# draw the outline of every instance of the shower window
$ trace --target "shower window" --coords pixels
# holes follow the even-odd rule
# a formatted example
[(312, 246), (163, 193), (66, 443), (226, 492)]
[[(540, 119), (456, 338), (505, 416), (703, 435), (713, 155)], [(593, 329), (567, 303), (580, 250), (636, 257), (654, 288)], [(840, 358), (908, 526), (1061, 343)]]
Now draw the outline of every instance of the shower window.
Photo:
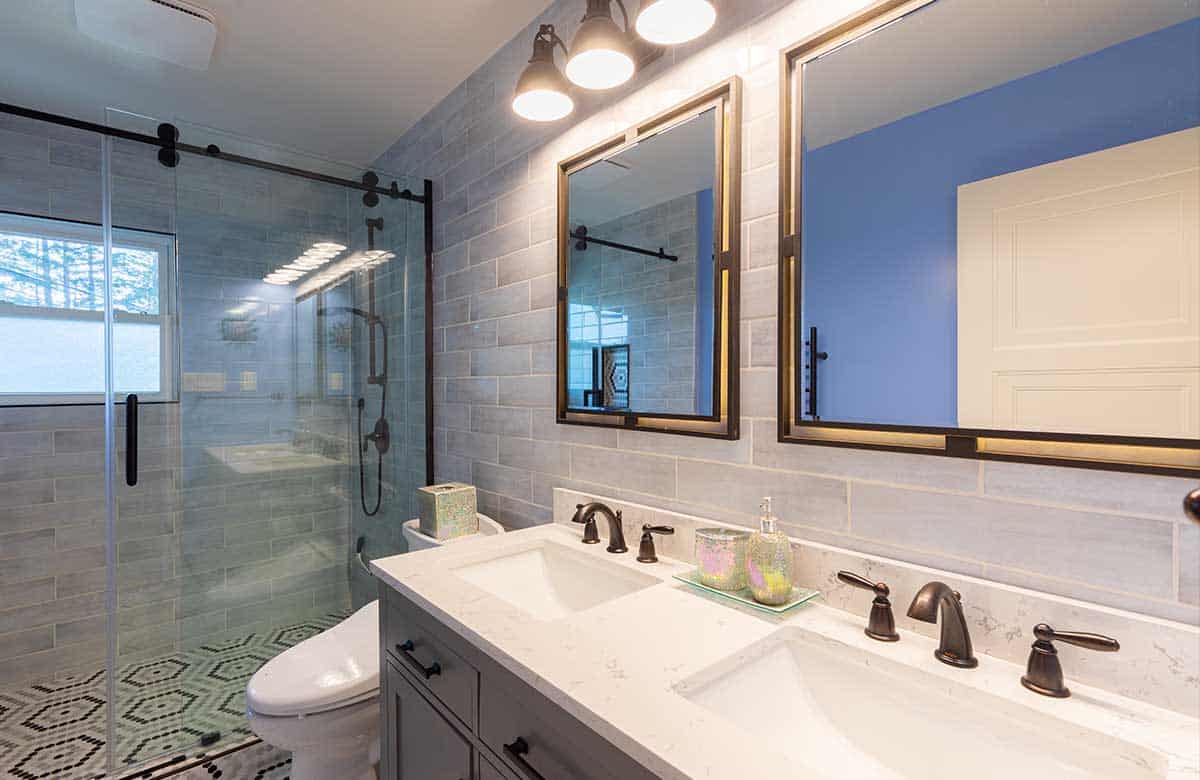
[[(100, 226), (16, 215), (0, 215), (0, 326), (5, 334), (4, 358), (0, 361), (0, 402), (7, 404), (53, 404), (102, 402), (104, 384), (104, 246)], [(118, 394), (137, 393), (146, 401), (174, 399), (174, 241), (173, 236), (129, 229), (113, 230), (112, 281), (115, 336), (122, 346), (122, 360), (115, 364), (115, 389)]]

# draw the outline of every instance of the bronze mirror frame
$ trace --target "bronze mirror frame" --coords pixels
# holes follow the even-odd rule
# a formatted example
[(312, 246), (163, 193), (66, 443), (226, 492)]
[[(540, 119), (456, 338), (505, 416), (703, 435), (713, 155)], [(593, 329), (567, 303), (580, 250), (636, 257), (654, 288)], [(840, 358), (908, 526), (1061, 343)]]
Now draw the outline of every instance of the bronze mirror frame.
[(799, 149), (803, 95), (800, 75), (804, 64), (939, 0), (879, 0), (864, 9), (829, 26), (782, 50), (780, 58), (779, 147), (778, 367), (778, 442), (926, 454), (985, 460), (1006, 461), (1191, 477), (1200, 476), (1200, 440), (1189, 439), (835, 422), (803, 419), (798, 410), (802, 399), (804, 360), (797, 357), (796, 343), (799, 318), (799, 278), (796, 273), (801, 248), (802, 176)]
[[(556, 346), (556, 423), (582, 425), (727, 439), (739, 438), (739, 346), (741, 143), (741, 81), (736, 75), (634, 126), (558, 163), (557, 188), (557, 240), (558, 256)], [(568, 346), (567, 325), (570, 248), (573, 244), (569, 234), (569, 175), (714, 108), (718, 111), (714, 141), (717, 160), (714, 182), (714, 245), (714, 298), (713, 407), (711, 416), (618, 410), (594, 410), (569, 407), (567, 389)]]

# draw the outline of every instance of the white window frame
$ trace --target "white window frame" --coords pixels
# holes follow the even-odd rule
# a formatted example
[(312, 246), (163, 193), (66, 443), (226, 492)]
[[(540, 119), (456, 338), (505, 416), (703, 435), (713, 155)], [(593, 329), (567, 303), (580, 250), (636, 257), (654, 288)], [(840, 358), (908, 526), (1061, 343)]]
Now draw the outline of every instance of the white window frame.
[[(126, 228), (113, 227), (113, 246), (150, 250), (158, 254), (158, 288), (159, 314), (151, 315), (114, 310), (114, 321), (118, 323), (153, 323), (159, 326), (160, 347), (159, 360), (159, 392), (124, 389), (115, 394), (115, 400), (123, 400), (123, 395), (135, 391), (143, 402), (163, 402), (177, 400), (177, 351), (176, 238), (172, 235)], [(5, 213), (0, 213), (0, 233), (97, 244), (103, 244), (103, 231), (100, 225)], [(105, 402), (102, 393), (48, 393), (30, 394), (0, 393), (0, 406), (98, 404)], [(77, 321), (104, 321), (104, 311), (87, 311), (47, 307), (15, 305), (0, 301), (0, 314), (6, 317), (62, 318)], [(113, 344), (113, 360), (120, 361), (120, 343)]]

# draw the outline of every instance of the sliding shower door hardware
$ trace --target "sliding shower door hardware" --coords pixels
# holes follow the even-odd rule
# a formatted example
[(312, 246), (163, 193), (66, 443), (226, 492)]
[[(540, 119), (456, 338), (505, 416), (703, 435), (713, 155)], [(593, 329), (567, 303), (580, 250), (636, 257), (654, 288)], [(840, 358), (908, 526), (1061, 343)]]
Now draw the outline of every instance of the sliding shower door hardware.
[[(160, 151), (159, 161), (172, 168), (171, 160), (178, 164), (178, 152), (207, 156), (235, 164), (252, 167), (393, 198), (425, 203), (428, 197), (415, 195), (408, 189), (403, 190), (394, 182), (386, 188), (367, 185), (359, 181), (349, 180), (312, 171), (224, 152), (214, 145), (202, 146), (180, 143), (177, 136), (173, 139), (163, 138), (45, 112), (0, 102), (0, 113), (8, 114), (66, 127), (83, 130), (106, 136), (157, 147)], [(174, 150), (175, 156), (160, 154), (165, 150)], [(164, 123), (168, 128), (174, 126)]]
[(158, 154), (158, 161), (167, 168), (174, 168), (179, 164), (180, 158), (176, 148), (179, 137), (178, 129), (170, 123), (161, 123), (157, 129), (157, 136), (161, 144)]
[(378, 188), (379, 176), (372, 171), (368, 171), (363, 174), (361, 181), (363, 185), (372, 189), (363, 195), (362, 200), (363, 204), (368, 207), (376, 207), (379, 202), (379, 192), (384, 191), (391, 199), (424, 200), (414, 197), (409, 189), (399, 190), (398, 184), (393, 180), (385, 191)]
[(597, 238), (589, 235), (587, 226), (580, 225), (570, 234), (576, 241), (575, 248), (580, 251), (586, 251), (589, 244), (596, 244), (622, 250), (628, 252), (657, 258), (675, 262), (679, 259), (677, 255), (666, 253), (663, 247), (659, 247), (656, 251), (618, 242)]

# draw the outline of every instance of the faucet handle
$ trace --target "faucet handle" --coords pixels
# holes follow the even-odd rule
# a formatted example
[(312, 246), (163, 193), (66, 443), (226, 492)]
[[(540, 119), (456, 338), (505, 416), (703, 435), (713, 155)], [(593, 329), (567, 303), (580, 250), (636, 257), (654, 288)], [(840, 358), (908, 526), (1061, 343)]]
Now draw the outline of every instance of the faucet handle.
[(1116, 639), (1096, 634), (1076, 632), (1058, 632), (1047, 624), (1041, 622), (1032, 629), (1036, 639), (1032, 646), (1027, 665), (1026, 675), (1022, 676), (1021, 682), (1026, 688), (1042, 695), (1058, 698), (1067, 698), (1071, 694), (1064, 684), (1063, 675), (1057, 652), (1052, 642), (1059, 641), (1087, 649), (1102, 652), (1117, 652), (1121, 647)]
[(575, 513), (571, 521), (585, 525), (582, 543), (587, 544), (595, 544), (600, 542), (594, 515), (588, 517), (586, 520), (581, 517), (585, 506), (584, 504), (577, 504)]
[(647, 524), (643, 526), (643, 532), (639, 546), (639, 551), (636, 561), (644, 563), (654, 563), (658, 561), (655, 548), (652, 534), (674, 535), (675, 531), (672, 526), (655, 526)]
[(889, 598), (890, 590), (885, 582), (873, 582), (857, 574), (844, 570), (837, 573), (838, 580), (854, 587), (872, 591), (875, 595), (867, 627), (864, 632), (869, 637), (879, 641), (894, 642), (900, 638), (895, 629), (893, 612)]
[(1119, 642), (1115, 639), (1097, 634), (1077, 632), (1063, 632), (1055, 630), (1047, 624), (1042, 623), (1034, 626), (1034, 634), (1038, 641), (1050, 642), (1055, 641), (1060, 641), (1087, 649), (1102, 652), (1117, 652), (1120, 648)]

